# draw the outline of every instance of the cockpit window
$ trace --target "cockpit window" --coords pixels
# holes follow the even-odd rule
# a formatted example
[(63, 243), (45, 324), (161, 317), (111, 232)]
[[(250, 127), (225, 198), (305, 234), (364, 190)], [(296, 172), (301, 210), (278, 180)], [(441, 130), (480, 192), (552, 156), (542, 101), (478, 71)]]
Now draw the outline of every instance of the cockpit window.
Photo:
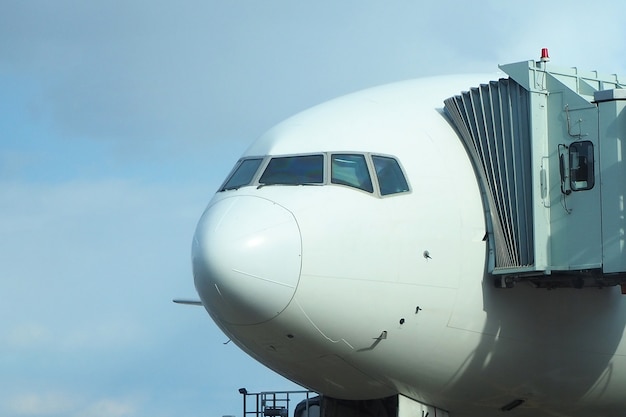
[(394, 158), (372, 155), (372, 159), (374, 164), (379, 183), (381, 196), (397, 193), (405, 192), (409, 191), (409, 187), (405, 177), (398, 163)]
[(252, 180), (263, 160), (262, 158), (255, 158), (253, 159), (247, 159), (241, 160), (239, 164), (227, 180), (220, 190), (222, 191), (227, 190), (236, 189), (249, 184)]
[(271, 159), (267, 167), (258, 182), (264, 185), (280, 184), (289, 185), (314, 184), (322, 184), (324, 181), (324, 155), (306, 155), (304, 156), (276, 157)]
[[(254, 185), (284, 185), (333, 184), (351, 187), (379, 196), (384, 196), (411, 191), (407, 180), (397, 159), (391, 156), (374, 155), (367, 153), (324, 153), (324, 154), (280, 156), (272, 157), (249, 157), (240, 159), (219, 191), (235, 190), (245, 186)], [(258, 172), (265, 167), (262, 174)], [(325, 173), (330, 167), (330, 173)]]
[(331, 183), (345, 185), (353, 187), (372, 193), (373, 189), (372, 182), (369, 173), (366, 160), (365, 155), (355, 154), (333, 154), (331, 158)]

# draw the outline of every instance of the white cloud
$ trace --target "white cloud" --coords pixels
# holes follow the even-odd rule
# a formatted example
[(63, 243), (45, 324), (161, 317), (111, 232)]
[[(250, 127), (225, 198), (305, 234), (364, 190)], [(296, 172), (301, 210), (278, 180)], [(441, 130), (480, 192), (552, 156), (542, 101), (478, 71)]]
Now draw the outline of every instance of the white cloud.
[(79, 395), (53, 390), (42, 392), (28, 392), (16, 394), (9, 398), (5, 398), (5, 405), (0, 407), (0, 411), (13, 416), (27, 416), (90, 417), (123, 417), (142, 416), (143, 414), (140, 409), (142, 401), (139, 397), (124, 397), (84, 398)]
[(169, 301), (174, 294), (169, 293), (183, 281), (193, 290), (189, 260), (189, 247), (195, 223), (206, 202), (205, 192), (196, 186), (164, 185), (147, 185), (136, 181), (115, 180), (79, 181), (57, 184), (0, 183), (0, 235), (0, 261), (3, 279), (0, 283), (0, 302), (13, 312), (12, 319), (0, 319), (0, 328), (4, 328), (10, 345), (37, 345), (51, 349), (119, 349), (141, 343), (149, 334), (157, 331), (156, 323), (141, 323)]
[(107, 398), (98, 400), (79, 411), (74, 414), (75, 417), (126, 417), (130, 416), (141, 415), (141, 413), (137, 413), (138, 407), (135, 400)]
[(34, 323), (13, 324), (11, 328), (6, 329), (6, 337), (4, 341), (4, 346), (19, 349), (26, 349), (43, 346), (49, 343), (51, 334), (47, 327), (38, 323)]
[(144, 347), (147, 337), (146, 332), (136, 320), (119, 318), (70, 329), (67, 333), (60, 341), (61, 345), (61, 349), (68, 351), (79, 351), (83, 350), (96, 351), (111, 351), (128, 350), (139, 347)]
[(136, 318), (124, 317), (105, 317), (91, 319), (86, 323), (79, 321), (56, 326), (53, 321), (45, 324), (32, 322), (18, 323), (13, 323), (6, 325), (6, 336), (0, 339), (3, 343), (3, 351), (31, 351), (35, 349), (44, 350), (50, 354), (68, 353), (70, 352), (86, 354), (90, 352), (111, 352), (144, 348), (148, 342), (149, 334)]
[(12, 415), (21, 416), (45, 416), (68, 415), (79, 405), (80, 401), (75, 397), (66, 393), (60, 392), (48, 392), (44, 393), (26, 393), (17, 395), (9, 399), (6, 411)]

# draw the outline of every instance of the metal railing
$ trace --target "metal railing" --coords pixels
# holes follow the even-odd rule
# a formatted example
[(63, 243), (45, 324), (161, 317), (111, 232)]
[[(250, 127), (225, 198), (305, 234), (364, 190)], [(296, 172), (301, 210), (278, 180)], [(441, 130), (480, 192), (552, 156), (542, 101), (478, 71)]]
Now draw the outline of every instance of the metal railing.
[(291, 417), (290, 409), (306, 399), (307, 403), (312, 398), (318, 395), (316, 392), (304, 390), (298, 391), (270, 391), (254, 393), (250, 393), (244, 388), (240, 388), (239, 391), (243, 398), (243, 417)]

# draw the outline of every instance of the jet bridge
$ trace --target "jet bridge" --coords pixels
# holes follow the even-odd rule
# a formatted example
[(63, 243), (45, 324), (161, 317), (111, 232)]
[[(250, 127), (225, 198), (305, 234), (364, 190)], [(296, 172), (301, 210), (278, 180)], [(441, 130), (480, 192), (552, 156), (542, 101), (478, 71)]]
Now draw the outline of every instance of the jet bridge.
[(489, 251), (488, 267), (497, 286), (510, 287), (517, 281), (528, 280), (540, 287), (574, 287), (618, 285), (626, 283), (626, 220), (625, 216), (626, 168), (626, 90), (617, 75), (601, 75), (596, 72), (582, 72), (575, 68), (556, 68), (543, 58), (540, 62), (528, 61), (499, 66), (509, 77), (478, 86), (445, 101), (445, 110), (456, 129), (470, 156), (482, 190), (487, 222)]

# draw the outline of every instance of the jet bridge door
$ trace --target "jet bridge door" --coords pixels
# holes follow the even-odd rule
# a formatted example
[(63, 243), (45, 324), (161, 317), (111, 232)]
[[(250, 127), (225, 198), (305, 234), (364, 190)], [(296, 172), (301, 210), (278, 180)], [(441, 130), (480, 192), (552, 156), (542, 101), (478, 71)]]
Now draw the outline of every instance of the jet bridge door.
[(549, 218), (549, 228), (546, 234), (546, 243), (549, 247), (549, 261), (548, 266), (551, 271), (574, 271), (599, 270), (602, 265), (601, 204), (601, 194), (599, 176), (600, 165), (598, 135), (598, 110), (596, 106), (555, 80), (549, 80), (549, 95), (547, 99), (545, 148), (544, 155), (549, 159), (545, 165), (547, 172), (547, 196), (542, 202), (545, 213)]

